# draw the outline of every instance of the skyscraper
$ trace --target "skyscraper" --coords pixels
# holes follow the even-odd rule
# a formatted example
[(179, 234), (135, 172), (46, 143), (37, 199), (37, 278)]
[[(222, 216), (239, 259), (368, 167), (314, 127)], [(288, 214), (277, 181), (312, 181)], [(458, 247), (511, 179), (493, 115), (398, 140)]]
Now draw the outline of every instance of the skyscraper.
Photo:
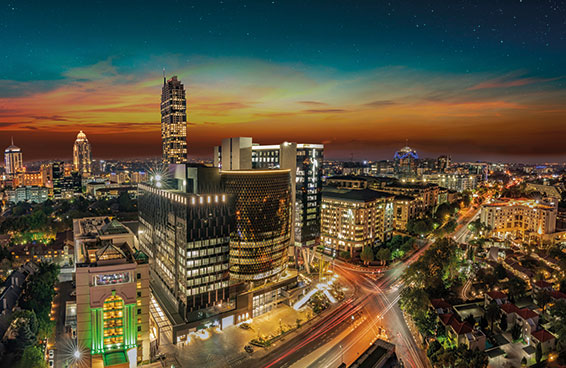
[(85, 134), (81, 130), (78, 134), (74, 144), (73, 151), (73, 170), (79, 172), (83, 176), (89, 176), (91, 173), (91, 164), (92, 160), (91, 155), (91, 149), (90, 144)]
[(19, 147), (15, 146), (12, 139), (11, 145), (5, 149), (5, 166), (6, 174), (10, 176), (16, 174), (23, 166), (22, 153)]
[(164, 84), (162, 89), (161, 104), (161, 124), (162, 146), (162, 154), (163, 162), (167, 164), (174, 164), (185, 163), (187, 160), (187, 131), (186, 102), (184, 86), (177, 78), (177, 76), (173, 76), (169, 81), (164, 78)]
[(405, 146), (400, 150), (396, 152), (394, 156), (394, 160), (395, 172), (399, 178), (403, 178), (412, 177), (416, 176), (417, 170), (417, 162), (419, 158), (418, 153), (409, 146)]

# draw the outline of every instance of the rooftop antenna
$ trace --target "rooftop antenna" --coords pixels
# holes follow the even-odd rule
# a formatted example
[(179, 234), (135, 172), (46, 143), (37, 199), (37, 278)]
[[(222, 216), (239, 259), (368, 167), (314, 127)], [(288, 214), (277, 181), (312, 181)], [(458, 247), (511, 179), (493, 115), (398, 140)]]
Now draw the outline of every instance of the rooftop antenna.
[(166, 81), (165, 68), (163, 68), (163, 78), (164, 86), (166, 83)]
[(408, 143), (409, 139), (407, 137), (406, 139), (406, 147), (408, 147)]
[(11, 145), (13, 146), (14, 145), (13, 136), (11, 136)]

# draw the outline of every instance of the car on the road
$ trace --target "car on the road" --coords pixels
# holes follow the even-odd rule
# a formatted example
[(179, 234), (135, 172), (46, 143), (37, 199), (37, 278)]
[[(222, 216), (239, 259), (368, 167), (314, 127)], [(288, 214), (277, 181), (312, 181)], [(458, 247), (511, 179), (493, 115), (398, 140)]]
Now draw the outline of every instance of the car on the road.
[(50, 368), (54, 367), (54, 360), (52, 359), (50, 359), (48, 365)]
[(54, 357), (54, 350), (50, 349), (48, 353), (49, 357), (49, 359), (53, 359)]
[(252, 346), (250, 345), (246, 345), (244, 348), (245, 351), (249, 353), (253, 353), (254, 350)]

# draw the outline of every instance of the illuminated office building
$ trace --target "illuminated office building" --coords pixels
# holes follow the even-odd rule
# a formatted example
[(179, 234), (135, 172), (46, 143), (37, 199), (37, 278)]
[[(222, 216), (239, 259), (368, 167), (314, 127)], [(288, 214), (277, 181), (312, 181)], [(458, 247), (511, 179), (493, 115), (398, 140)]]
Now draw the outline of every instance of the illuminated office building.
[(307, 144), (290, 142), (274, 145), (261, 145), (252, 143), (252, 138), (245, 137), (223, 139), (221, 146), (215, 147), (214, 156), (214, 163), (216, 167), (220, 167), (223, 171), (233, 170), (264, 169), (289, 169), (291, 176), (291, 195), (294, 200), (292, 207), (292, 244), (299, 246), (314, 247), (320, 242), (320, 210), (322, 186), (322, 165), (324, 157), (324, 146), (320, 144)]
[(353, 190), (328, 188), (323, 192), (322, 209), (321, 242), (327, 250), (338, 252), (348, 251), (353, 258), (359, 255), (364, 246), (373, 246), (376, 241), (384, 243), (391, 238), (394, 222), (394, 195), (369, 189)]
[(142, 362), (148, 363), (150, 358), (149, 333), (149, 303), (150, 299), (149, 280), (149, 267), (146, 254), (133, 250), (135, 236), (131, 231), (119, 222), (108, 217), (93, 217), (73, 220), (73, 228), (75, 247), (77, 324), (77, 332), (78, 346), (86, 348), (90, 354), (83, 354), (80, 358), (79, 366), (103, 367), (135, 367)]
[(221, 179), (224, 190), (234, 197), (235, 221), (235, 228), (231, 235), (230, 250), (230, 276), (234, 280), (257, 282), (276, 278), (287, 268), (288, 250), (291, 239), (291, 195), (290, 170), (246, 170), (244, 171), (221, 171)]
[(502, 237), (509, 235), (522, 238), (531, 235), (537, 236), (554, 233), (556, 230), (557, 206), (555, 202), (545, 202), (532, 199), (519, 199), (501, 198), (485, 204), (481, 207), (480, 221), (491, 229), (495, 235)]
[(186, 103), (185, 90), (183, 85), (178, 79), (176, 75), (167, 81), (164, 79), (161, 98), (161, 126), (162, 148), (162, 158), (164, 163), (169, 164), (179, 164), (187, 162), (187, 124)]
[(19, 147), (15, 146), (12, 138), (12, 144), (4, 150), (5, 168), (6, 173), (9, 177), (14, 175), (23, 168), (23, 162), (21, 149)]
[(85, 134), (81, 130), (78, 134), (74, 144), (73, 151), (73, 170), (80, 173), (83, 176), (89, 176), (92, 172), (92, 167), (91, 147), (89, 142)]
[(220, 189), (219, 169), (190, 165), (170, 165), (170, 179), (159, 182), (155, 180), (151, 183), (138, 185), (139, 233), (140, 247), (150, 258), (151, 282), (153, 293), (167, 317), (172, 327), (174, 343), (184, 340), (188, 333), (210, 324), (221, 324), (220, 315), (235, 309), (235, 301), (231, 299), (229, 281), (230, 234), (234, 228), (234, 213), (231, 196)]

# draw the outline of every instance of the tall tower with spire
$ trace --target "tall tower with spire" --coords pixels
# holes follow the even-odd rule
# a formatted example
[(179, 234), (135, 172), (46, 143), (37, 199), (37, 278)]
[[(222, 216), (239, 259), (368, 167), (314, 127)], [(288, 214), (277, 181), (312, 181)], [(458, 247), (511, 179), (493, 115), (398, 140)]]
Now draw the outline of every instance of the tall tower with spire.
[(20, 148), (14, 145), (13, 136), (11, 140), (11, 145), (5, 149), (4, 153), (5, 165), (5, 170), (7, 175), (10, 176), (14, 175), (23, 168), (23, 164), (22, 153)]
[(78, 134), (74, 144), (73, 151), (73, 170), (79, 172), (83, 176), (90, 176), (91, 172), (92, 161), (91, 152), (91, 147), (86, 135), (82, 130)]
[(178, 80), (177, 76), (173, 76), (170, 80), (166, 80), (164, 73), (164, 84), (162, 89), (161, 102), (161, 125), (162, 147), (162, 159), (165, 164), (178, 164), (187, 162), (187, 120), (185, 90), (183, 84)]

